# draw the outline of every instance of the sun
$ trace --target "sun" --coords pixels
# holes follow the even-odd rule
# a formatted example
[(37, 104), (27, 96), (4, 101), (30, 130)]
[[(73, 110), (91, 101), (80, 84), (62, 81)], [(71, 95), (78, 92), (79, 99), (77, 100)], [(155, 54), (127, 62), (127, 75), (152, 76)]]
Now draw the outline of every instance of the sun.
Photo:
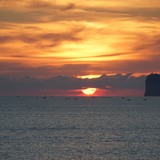
[(84, 89), (81, 89), (81, 90), (84, 94), (88, 96), (92, 95), (96, 92), (96, 88), (88, 88)]

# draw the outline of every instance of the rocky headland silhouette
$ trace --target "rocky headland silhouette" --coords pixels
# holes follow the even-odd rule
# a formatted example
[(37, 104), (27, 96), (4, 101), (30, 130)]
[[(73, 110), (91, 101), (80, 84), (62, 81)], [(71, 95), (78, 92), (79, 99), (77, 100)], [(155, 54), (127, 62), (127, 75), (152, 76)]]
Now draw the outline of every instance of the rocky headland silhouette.
[(153, 73), (149, 75), (148, 75), (145, 82), (145, 96), (160, 96), (160, 74)]

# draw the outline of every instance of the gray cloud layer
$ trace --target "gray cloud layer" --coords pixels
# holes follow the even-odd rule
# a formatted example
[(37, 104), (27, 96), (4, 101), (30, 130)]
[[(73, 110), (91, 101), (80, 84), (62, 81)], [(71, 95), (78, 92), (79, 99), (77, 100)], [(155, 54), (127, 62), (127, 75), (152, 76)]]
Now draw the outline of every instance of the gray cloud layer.
[(26, 90), (31, 92), (33, 91), (37, 92), (37, 96), (39, 90), (67, 90), (73, 90), (85, 88), (92, 87), (98, 88), (104, 90), (143, 90), (144, 88), (144, 84), (145, 76), (135, 77), (131, 74), (127, 74), (123, 75), (121, 74), (118, 74), (114, 75), (110, 75), (112, 76), (106, 75), (102, 75), (101, 77), (92, 79), (82, 79), (74, 77), (68, 76), (57, 76), (52, 78), (40, 79), (31, 77), (15, 78), (4, 77), (0, 77), (0, 89), (1, 87), (0, 95), (6, 94), (10, 92), (14, 92), (16, 94), (17, 91), (20, 91), (25, 92)]

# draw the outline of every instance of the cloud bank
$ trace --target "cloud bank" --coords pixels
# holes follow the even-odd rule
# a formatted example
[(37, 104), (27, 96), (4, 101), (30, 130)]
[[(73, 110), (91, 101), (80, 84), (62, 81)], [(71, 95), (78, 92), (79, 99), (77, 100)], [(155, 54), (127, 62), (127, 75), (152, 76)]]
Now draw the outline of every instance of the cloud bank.
[(105, 96), (110, 95), (122, 91), (130, 91), (130, 95), (134, 95), (135, 94), (131, 92), (139, 91), (143, 92), (144, 88), (144, 84), (145, 76), (136, 77), (131, 74), (127, 74), (123, 75), (121, 74), (117, 74), (115, 75), (103, 75), (98, 78), (88, 79), (83, 79), (75, 77), (69, 76), (58, 76), (49, 78), (41, 79), (43, 78), (38, 78), (28, 77), (30, 76), (20, 78), (0, 77), (0, 89), (1, 87), (0, 95), (14, 95), (18, 94), (25, 95), (33, 95), (33, 93), (36, 95), (41, 95), (41, 93), (47, 93), (47, 91), (49, 91), (49, 95), (56, 95), (55, 91), (60, 91), (67, 92), (80, 90), (86, 88), (90, 88), (90, 87), (99, 89), (108, 92)]

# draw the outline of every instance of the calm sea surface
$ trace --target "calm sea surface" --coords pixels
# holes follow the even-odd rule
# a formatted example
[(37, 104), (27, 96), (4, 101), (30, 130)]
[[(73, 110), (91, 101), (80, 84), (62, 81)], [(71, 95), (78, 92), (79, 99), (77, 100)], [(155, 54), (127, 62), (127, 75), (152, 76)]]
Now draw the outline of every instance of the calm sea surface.
[(160, 97), (138, 97), (134, 98), (120, 97), (101, 97), (97, 98), (91, 97), (84, 98), (68, 97), (0, 97), (0, 160), (160, 160)]

